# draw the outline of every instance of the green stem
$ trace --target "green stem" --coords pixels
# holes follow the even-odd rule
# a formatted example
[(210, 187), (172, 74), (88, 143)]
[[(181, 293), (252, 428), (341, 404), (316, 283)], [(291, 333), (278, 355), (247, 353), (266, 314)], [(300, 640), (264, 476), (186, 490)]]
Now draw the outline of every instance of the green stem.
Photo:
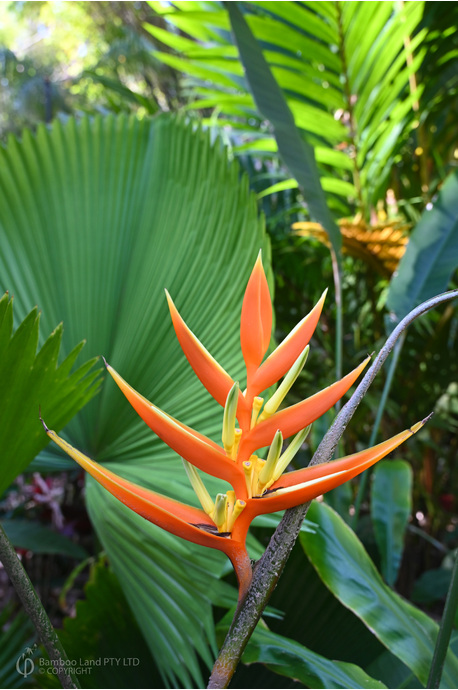
[[(270, 598), (293, 547), (310, 504), (309, 503), (287, 510), (278, 527), (274, 533), (264, 554), (254, 569), (252, 582), (244, 599), (237, 610), (210, 677), (208, 688), (227, 688), (251, 635), (255, 628)], [(453, 290), (430, 299), (414, 309), (398, 324), (389, 337), (350, 399), (341, 410), (315, 452), (310, 465), (314, 465), (331, 460), (334, 451), (346, 427), (374, 379), (394, 347), (398, 339), (407, 327), (414, 319), (440, 304), (458, 297), (458, 290)]]
[(335, 290), (336, 316), (336, 350), (335, 354), (336, 370), (336, 379), (339, 380), (342, 376), (342, 353), (343, 331), (342, 295), (341, 268), (339, 258), (331, 245), (330, 249), (332, 262), (333, 275)]
[(40, 641), (44, 646), (53, 665), (57, 670), (57, 676), (63, 688), (81, 688), (76, 678), (72, 678), (71, 671), (72, 666), (67, 666), (68, 658), (62, 645), (30, 580), (4, 530), (0, 524), (0, 559), (27, 613), (35, 627)]
[[(342, 276), (341, 255), (336, 253), (331, 244), (330, 249), (333, 273), (333, 278), (335, 290), (336, 318), (335, 353), (336, 380), (340, 380), (342, 376), (343, 348), (343, 312), (342, 289)], [(338, 400), (335, 405), (336, 414), (341, 410), (341, 400)], [(341, 455), (344, 455), (342, 442), (340, 442), (338, 450)]]
[(437, 639), (427, 685), (427, 688), (439, 688), (446, 656), (454, 623), (454, 619), (458, 604), (458, 551), (457, 551), (450, 584), (445, 605), (442, 619)]
[[(385, 383), (378, 408), (371, 435), (368, 446), (372, 447), (375, 443), (386, 404), (399, 358), (405, 339), (405, 333), (403, 333), (393, 349), (390, 365)], [(366, 493), (367, 485), (371, 471), (367, 470), (361, 475), (359, 487), (355, 503), (355, 511), (350, 524), (355, 531), (358, 522), (361, 505)]]

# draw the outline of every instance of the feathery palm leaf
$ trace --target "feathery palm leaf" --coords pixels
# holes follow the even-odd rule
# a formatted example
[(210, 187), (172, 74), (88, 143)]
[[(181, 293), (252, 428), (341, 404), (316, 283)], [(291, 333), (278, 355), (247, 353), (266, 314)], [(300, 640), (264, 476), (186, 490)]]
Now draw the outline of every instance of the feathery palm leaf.
[[(425, 54), (422, 44), (427, 29), (415, 32), (422, 17), (424, 3), (349, 3), (325, 1), (321, 2), (243, 3), (245, 17), (292, 111), (296, 124), (314, 147), (328, 199), (351, 196), (363, 210), (382, 195), (393, 159), (413, 119), (412, 103), (419, 98), (421, 87), (411, 93), (409, 78), (420, 66)], [(230, 36), (230, 24), (228, 16), (218, 3), (174, 3), (166, 6), (158, 2), (150, 2), (151, 6), (166, 19), (173, 28), (168, 32), (153, 26), (147, 27), (155, 38), (177, 51), (177, 55), (155, 51), (156, 58), (188, 75), (187, 86), (193, 89), (197, 97), (190, 107), (216, 109), (216, 116), (209, 122), (225, 124), (227, 118), (242, 120), (243, 126), (240, 144), (247, 139), (254, 140), (252, 152), (272, 152), (276, 148), (257, 112), (243, 76), (243, 70)], [(178, 29), (193, 39), (176, 35)]]

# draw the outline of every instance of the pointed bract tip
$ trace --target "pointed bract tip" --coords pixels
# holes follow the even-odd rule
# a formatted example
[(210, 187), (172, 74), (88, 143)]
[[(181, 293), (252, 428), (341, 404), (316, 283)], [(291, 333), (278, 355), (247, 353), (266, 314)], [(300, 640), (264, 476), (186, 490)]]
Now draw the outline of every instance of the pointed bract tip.
[(415, 424), (409, 429), (412, 434), (414, 434), (418, 432), (429, 420), (433, 415), (434, 413), (432, 412), (425, 418), (421, 421)]
[(101, 357), (103, 361), (106, 368), (108, 369), (109, 366), (104, 356), (102, 354)]
[(46, 433), (47, 433), (50, 431), (43, 419), (41, 415), (41, 406), (39, 406), (39, 418), (41, 422)]
[(177, 310), (175, 306), (174, 302), (170, 294), (167, 289), (164, 288), (164, 290), (166, 297), (169, 309), (172, 314), (173, 319), (173, 315)]
[(418, 432), (431, 418), (435, 412), (431, 412), (428, 416), (423, 419), (422, 421), (418, 422), (410, 428), (411, 433), (414, 434)]
[(254, 266), (253, 271), (257, 268), (260, 268), (264, 273), (264, 270), (262, 258), (262, 249), (260, 249), (257, 256), (256, 261)]

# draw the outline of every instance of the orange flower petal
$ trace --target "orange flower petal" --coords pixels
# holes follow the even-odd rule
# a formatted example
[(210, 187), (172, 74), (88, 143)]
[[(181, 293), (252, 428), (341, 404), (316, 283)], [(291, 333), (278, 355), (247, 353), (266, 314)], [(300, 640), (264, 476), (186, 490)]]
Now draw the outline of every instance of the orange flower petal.
[(261, 259), (261, 252), (258, 257), (248, 282), (242, 305), (240, 335), (242, 352), (246, 365), (248, 379), (252, 376), (261, 363), (270, 343), (272, 324), (272, 304), (269, 290)]
[(210, 529), (214, 529), (215, 525), (208, 517), (205, 512), (139, 486), (121, 477), (89, 458), (66, 442), (53, 431), (47, 430), (47, 435), (109, 492), (129, 508), (149, 521), (172, 533), (198, 544), (219, 548), (219, 541), (223, 539), (195, 526), (197, 524), (205, 525)]
[(325, 291), (316, 305), (299, 323), (258, 369), (253, 376), (250, 388), (250, 394), (257, 395), (271, 386), (286, 374), (309, 342), (316, 328), (323, 306), (327, 291)]
[(359, 366), (340, 380), (305, 400), (278, 412), (268, 419), (261, 422), (242, 438), (239, 451), (239, 456), (242, 460), (258, 449), (270, 445), (277, 430), (281, 431), (284, 438), (288, 438), (313, 422), (333, 406), (349, 389), (369, 362), (371, 357), (367, 357)]
[[(185, 323), (175, 306), (172, 299), (166, 290), (166, 294), (175, 332), (181, 347), (189, 363), (201, 382), (217, 402), (224, 407), (228, 393), (234, 384), (234, 382), (227, 372), (219, 364), (211, 355)], [(248, 410), (246, 402), (241, 392), (239, 394), (238, 405), (241, 410)]]
[(343, 484), (367, 469), (383, 458), (421, 428), (429, 418), (429, 417), (412, 427), (373, 447), (340, 459), (287, 473), (274, 483), (271, 488), (273, 490), (282, 488), (291, 490), (284, 493), (270, 493), (258, 500), (249, 500), (244, 512), (248, 513), (245, 519), (249, 518), (253, 519), (255, 515), (286, 509), (306, 502)]
[(129, 508), (146, 519), (169, 532), (196, 544), (220, 550), (229, 557), (236, 572), (239, 585), (239, 600), (243, 597), (251, 582), (252, 575), (251, 562), (245, 547), (244, 541), (238, 541), (226, 536), (221, 536), (208, 530), (215, 530), (215, 525), (203, 511), (139, 486), (121, 477), (89, 458), (73, 447), (44, 425), (47, 435), (109, 492)]
[(211, 475), (228, 481), (237, 493), (245, 491), (245, 482), (243, 473), (232, 460), (228, 458), (222, 448), (206, 437), (183, 424), (153, 405), (130, 386), (112, 367), (107, 364), (107, 369), (121, 390), (139, 415), (154, 432), (172, 449), (195, 466)]

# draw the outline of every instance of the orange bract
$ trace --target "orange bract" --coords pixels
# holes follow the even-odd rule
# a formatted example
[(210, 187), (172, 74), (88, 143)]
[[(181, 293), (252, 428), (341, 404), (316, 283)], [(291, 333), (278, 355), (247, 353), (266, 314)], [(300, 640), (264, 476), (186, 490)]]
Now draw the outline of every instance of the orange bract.
[[(369, 361), (369, 357), (343, 378), (307, 399), (277, 412), (277, 407), (305, 363), (308, 343), (315, 329), (324, 303), (325, 293), (314, 308), (263, 363), (271, 338), (272, 308), (267, 281), (259, 255), (247, 285), (242, 307), (240, 334), (242, 352), (247, 372), (247, 387), (243, 394), (227, 372), (219, 365), (184, 322), (168, 293), (167, 298), (175, 332), (185, 355), (199, 379), (219, 404), (224, 405), (223, 447), (159, 409), (136, 391), (106, 362), (107, 370), (138, 414), (162, 440), (184, 459), (188, 475), (203, 509), (185, 505), (123, 479), (85, 456), (45, 427), (48, 435), (113, 495), (144, 518), (172, 533), (195, 543), (221, 550), (228, 555), (238, 576), (240, 597), (244, 595), (251, 581), (251, 567), (245, 544), (249, 525), (257, 515), (285, 509), (305, 502), (346, 482), (382, 458), (420, 428), (426, 420), (371, 449), (331, 462), (283, 474), (287, 466), (306, 438), (310, 424), (332, 407), (350, 388)], [(228, 482), (234, 487), (212, 501), (196, 468)], [(262, 410), (264, 400), (256, 396), (286, 374), (286, 379), (273, 400)], [(258, 457), (255, 452), (271, 445), (267, 460)], [(282, 452), (283, 439), (295, 435), (288, 447)], [(234, 426), (237, 417), (239, 428)]]

